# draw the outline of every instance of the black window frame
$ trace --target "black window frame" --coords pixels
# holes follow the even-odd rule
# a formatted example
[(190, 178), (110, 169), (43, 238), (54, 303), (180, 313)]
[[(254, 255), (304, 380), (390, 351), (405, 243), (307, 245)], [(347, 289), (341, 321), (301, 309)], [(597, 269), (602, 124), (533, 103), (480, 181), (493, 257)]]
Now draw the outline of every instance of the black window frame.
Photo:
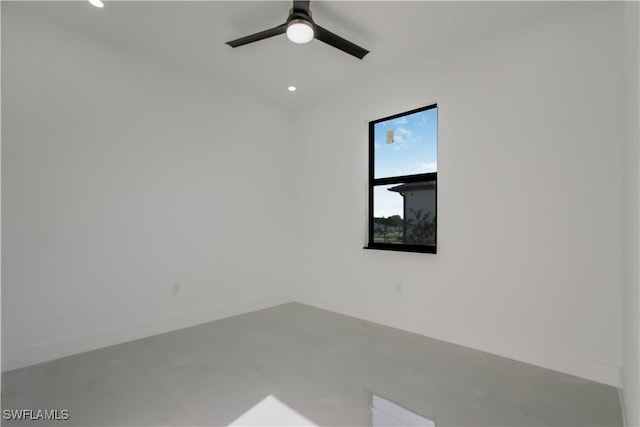
[[(369, 122), (369, 177), (368, 194), (369, 198), (368, 233), (368, 244), (364, 249), (373, 249), (397, 251), (426, 253), (437, 254), (437, 202), (438, 198), (437, 193), (437, 172), (379, 178), (375, 178), (375, 156), (374, 127), (378, 123), (437, 108), (437, 102), (430, 105), (374, 120)], [(433, 181), (435, 186), (434, 216), (436, 224), (434, 234), (434, 245), (429, 245), (398, 243), (388, 243), (374, 242), (374, 188), (381, 185), (402, 184), (426, 181)], [(438, 144), (438, 138), (436, 138), (436, 144)], [(406, 213), (403, 218), (406, 219)]]

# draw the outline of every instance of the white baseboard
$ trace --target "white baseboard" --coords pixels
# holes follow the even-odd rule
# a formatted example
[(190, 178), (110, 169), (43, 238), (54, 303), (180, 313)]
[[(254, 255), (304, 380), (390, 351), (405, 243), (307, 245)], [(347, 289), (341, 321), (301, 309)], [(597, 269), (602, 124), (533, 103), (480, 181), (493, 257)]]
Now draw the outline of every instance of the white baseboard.
[(624, 396), (624, 391), (623, 387), (622, 387), (618, 389), (618, 394), (622, 415), (623, 421), (623, 425), (624, 427), (628, 427), (629, 426), (628, 421)]
[(527, 344), (513, 342), (486, 334), (482, 334), (436, 323), (411, 318), (395, 313), (380, 310), (358, 305), (304, 295), (297, 295), (296, 301), (315, 307), (407, 331), (507, 358), (575, 376), (616, 387), (621, 388), (621, 380), (620, 367), (606, 363)]
[[(515, 343), (501, 338), (426, 321), (410, 318), (399, 314), (348, 303), (308, 296), (298, 295), (297, 302), (334, 312), (415, 333), (425, 336), (549, 369), (620, 388), (621, 384), (620, 368), (614, 365), (552, 350), (521, 343)], [(159, 319), (102, 330), (91, 334), (78, 335), (4, 353), (2, 360), (2, 370), (7, 371), (80, 353), (205, 323), (224, 318), (292, 302), (287, 295), (263, 297), (227, 305), (213, 306), (204, 310), (182, 314), (174, 317)]]
[(77, 335), (25, 348), (4, 352), (2, 359), (2, 371), (8, 371), (35, 364), (134, 340), (210, 322), (216, 320), (267, 308), (291, 302), (290, 297), (283, 295), (258, 298), (232, 304), (212, 306), (206, 309), (182, 314), (166, 318), (151, 320), (98, 331), (94, 333)]

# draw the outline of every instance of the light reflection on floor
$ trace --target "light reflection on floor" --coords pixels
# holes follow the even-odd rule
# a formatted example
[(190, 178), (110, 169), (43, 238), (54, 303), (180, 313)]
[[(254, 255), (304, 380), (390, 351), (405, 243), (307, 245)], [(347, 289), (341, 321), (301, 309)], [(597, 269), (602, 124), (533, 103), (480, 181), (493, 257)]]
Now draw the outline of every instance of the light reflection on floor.
[[(295, 410), (272, 395), (268, 395), (231, 423), (228, 426), (308, 426), (319, 427), (314, 423)], [(372, 393), (371, 398), (371, 426), (376, 427), (402, 426), (411, 427), (435, 427), (435, 422), (388, 400)]]
[(417, 414), (388, 400), (373, 394), (370, 408), (372, 415), (372, 427), (402, 426), (411, 427), (417, 426), (424, 427), (435, 427), (435, 422), (423, 416)]
[(272, 395), (270, 394), (231, 423), (228, 426), (318, 426), (299, 413), (282, 402)]

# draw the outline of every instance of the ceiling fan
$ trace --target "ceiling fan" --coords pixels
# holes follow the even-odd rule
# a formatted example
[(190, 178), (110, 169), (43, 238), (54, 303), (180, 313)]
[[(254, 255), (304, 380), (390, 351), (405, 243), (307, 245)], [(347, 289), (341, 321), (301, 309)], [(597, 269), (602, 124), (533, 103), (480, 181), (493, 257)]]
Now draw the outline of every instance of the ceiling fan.
[(293, 1), (293, 6), (285, 23), (273, 28), (269, 29), (225, 43), (234, 48), (278, 35), (285, 33), (290, 40), (296, 43), (306, 43), (310, 41), (314, 38), (356, 57), (362, 59), (369, 51), (331, 32), (320, 26), (313, 21), (309, 7), (309, 1)]

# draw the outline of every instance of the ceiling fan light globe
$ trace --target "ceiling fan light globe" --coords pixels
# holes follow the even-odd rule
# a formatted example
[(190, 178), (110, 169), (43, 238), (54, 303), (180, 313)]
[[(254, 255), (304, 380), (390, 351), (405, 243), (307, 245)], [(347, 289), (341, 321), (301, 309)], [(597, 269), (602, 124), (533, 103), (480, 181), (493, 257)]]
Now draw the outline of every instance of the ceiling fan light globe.
[(310, 42), (314, 37), (314, 33), (312, 25), (308, 21), (302, 20), (292, 20), (288, 25), (286, 34), (289, 39), (290, 40), (295, 43), (302, 44)]

